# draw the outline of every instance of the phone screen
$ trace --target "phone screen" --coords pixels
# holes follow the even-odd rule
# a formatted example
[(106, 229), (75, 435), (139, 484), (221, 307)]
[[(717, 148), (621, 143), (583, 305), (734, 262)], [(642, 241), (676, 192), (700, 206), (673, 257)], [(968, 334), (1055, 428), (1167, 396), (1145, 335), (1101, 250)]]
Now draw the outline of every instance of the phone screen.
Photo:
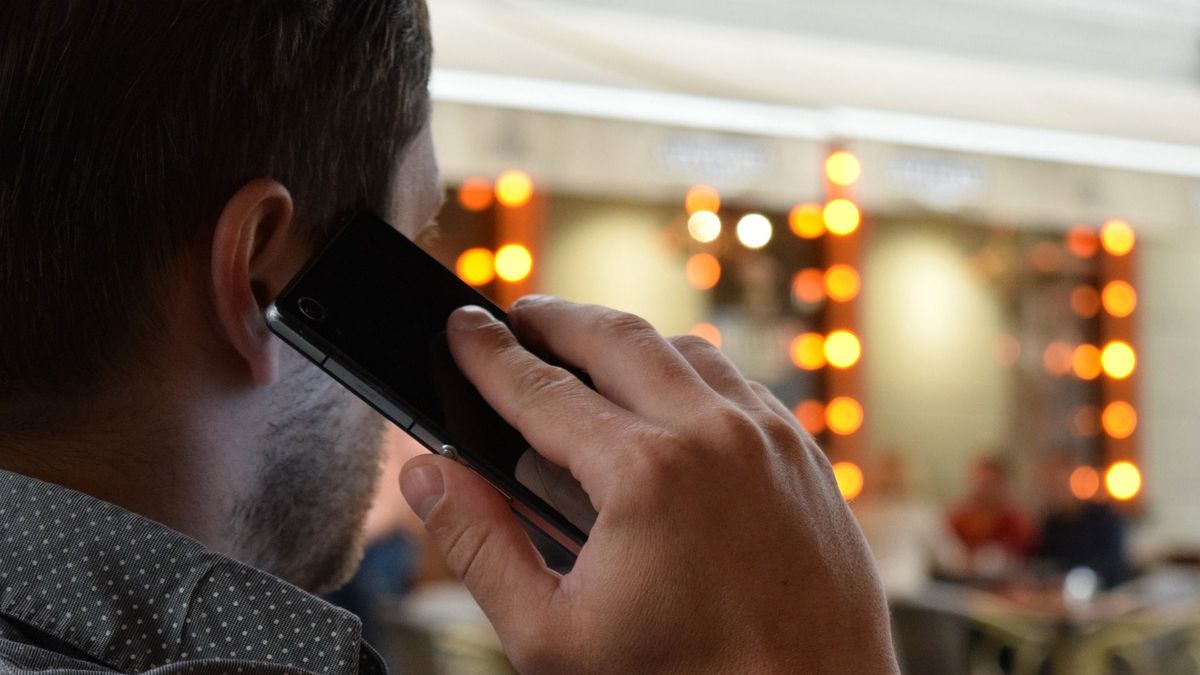
[(539, 527), (568, 548), (577, 551), (596, 516), (586, 497), (568, 472), (538, 456), (520, 434), (493, 411), (455, 365), (449, 351), (445, 333), (448, 316), (459, 307), (471, 304), (483, 307), (503, 321), (504, 312), (377, 216), (361, 212), (355, 216), (285, 289), (267, 314), (273, 330), (432, 451), (453, 454), (514, 500), (514, 510)]

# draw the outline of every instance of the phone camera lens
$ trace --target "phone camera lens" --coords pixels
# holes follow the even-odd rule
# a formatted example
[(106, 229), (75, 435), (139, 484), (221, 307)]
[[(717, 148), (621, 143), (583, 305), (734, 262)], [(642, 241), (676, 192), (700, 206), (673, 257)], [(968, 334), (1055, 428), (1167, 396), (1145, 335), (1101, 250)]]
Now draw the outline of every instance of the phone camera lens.
[(297, 307), (304, 316), (315, 322), (322, 322), (328, 317), (325, 308), (317, 301), (308, 297), (301, 297), (297, 303)]

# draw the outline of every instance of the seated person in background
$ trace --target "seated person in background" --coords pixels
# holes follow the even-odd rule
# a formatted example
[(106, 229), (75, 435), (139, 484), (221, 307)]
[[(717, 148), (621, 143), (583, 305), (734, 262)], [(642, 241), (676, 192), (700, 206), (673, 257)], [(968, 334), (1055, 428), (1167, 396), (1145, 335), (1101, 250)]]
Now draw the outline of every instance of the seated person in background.
[(1009, 485), (1009, 467), (1005, 461), (996, 456), (986, 455), (976, 459), (969, 470), (967, 492), (960, 501), (951, 508), (948, 516), (951, 526), (970, 553), (973, 568), (976, 572), (988, 575), (1000, 574), (1014, 562), (1027, 557), (1032, 543), (1032, 528), (1029, 518), (1012, 497)]
[(1056, 453), (1047, 459), (1042, 469), (1043, 493), (1047, 501), (1045, 515), (1042, 523), (1040, 540), (1035, 550), (1035, 559), (1052, 565), (1056, 570), (1065, 573), (1076, 567), (1088, 567), (1097, 574), (1104, 588), (1110, 588), (1129, 579), (1131, 575), (1126, 555), (1124, 526), (1121, 518), (1109, 505), (1095, 501), (1077, 499), (1070, 490), (1070, 477), (1076, 465), (1068, 453)]
[(916, 595), (937, 570), (956, 572), (964, 568), (967, 561), (966, 550), (948, 527), (937, 506), (915, 488), (909, 464), (904, 456), (895, 451), (890, 451), (876, 458), (867, 474), (864, 493), (851, 504), (874, 557), (887, 595), (892, 598)]

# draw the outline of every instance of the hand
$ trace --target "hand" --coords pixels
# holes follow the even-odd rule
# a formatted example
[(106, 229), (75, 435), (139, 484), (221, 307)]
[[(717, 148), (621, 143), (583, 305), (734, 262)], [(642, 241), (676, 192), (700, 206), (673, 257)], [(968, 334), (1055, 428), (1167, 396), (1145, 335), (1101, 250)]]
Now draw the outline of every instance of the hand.
[[(573, 472), (600, 514), (572, 571), (562, 577), (547, 570), (499, 494), (466, 467), (430, 454), (409, 461), (402, 472), (401, 487), (455, 573), (463, 580), (493, 623), (513, 664), (523, 673), (895, 673), (885, 601), (864, 540), (838, 490), (825, 455), (764, 386), (745, 381), (719, 351), (698, 337), (663, 338), (641, 319), (607, 309), (536, 296), (519, 302), (509, 315), (512, 331), (480, 309), (461, 309), (449, 319), (449, 339), (455, 360), (489, 403), (543, 455)], [(594, 392), (565, 370), (548, 365), (529, 350), (585, 370), (597, 388)]]

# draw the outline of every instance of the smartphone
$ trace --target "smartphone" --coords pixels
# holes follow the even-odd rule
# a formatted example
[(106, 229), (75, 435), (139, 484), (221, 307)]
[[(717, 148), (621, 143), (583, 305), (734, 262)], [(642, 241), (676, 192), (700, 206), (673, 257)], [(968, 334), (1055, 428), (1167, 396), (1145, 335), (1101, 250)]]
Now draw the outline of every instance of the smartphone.
[(488, 481), (507, 498), (514, 513), (545, 534), (573, 559), (585, 542), (596, 515), (586, 494), (568, 471), (537, 454), (519, 433), (493, 410), (453, 363), (446, 338), (447, 319), (454, 310), (465, 305), (479, 305), (504, 322), (506, 313), (375, 214), (360, 212), (350, 217), (328, 245), (309, 261), (266, 310), (266, 324), (274, 333), (431, 451), (465, 464)]

